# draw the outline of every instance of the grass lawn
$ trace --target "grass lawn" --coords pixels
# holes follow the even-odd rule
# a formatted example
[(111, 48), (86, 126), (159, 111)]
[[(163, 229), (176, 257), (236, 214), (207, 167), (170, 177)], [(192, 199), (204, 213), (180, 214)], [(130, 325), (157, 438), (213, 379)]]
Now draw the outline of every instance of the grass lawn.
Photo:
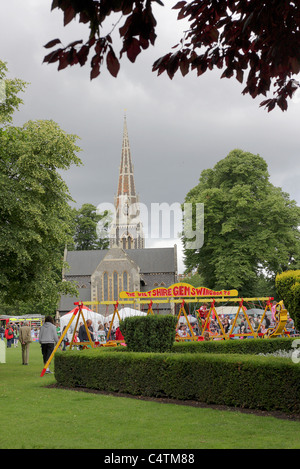
[[(30, 365), (25, 367), (21, 363), (21, 347), (6, 349), (6, 364), (0, 364), (0, 416), (1, 420), (0, 441), (0, 449), (87, 449), (91, 448), (114, 449), (256, 449), (300, 449), (300, 421), (281, 420), (270, 416), (260, 416), (238, 412), (194, 407), (134, 399), (51, 388), (47, 386), (56, 382), (53, 374), (40, 377), (43, 366), (40, 348), (37, 343), (32, 343), (30, 349)], [(53, 370), (54, 359), (50, 367)]]

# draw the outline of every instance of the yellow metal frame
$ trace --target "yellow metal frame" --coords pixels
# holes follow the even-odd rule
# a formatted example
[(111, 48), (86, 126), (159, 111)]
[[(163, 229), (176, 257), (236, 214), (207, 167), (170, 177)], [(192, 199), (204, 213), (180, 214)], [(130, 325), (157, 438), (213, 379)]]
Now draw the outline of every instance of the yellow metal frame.
[(190, 332), (191, 335), (186, 337), (180, 337), (180, 336), (176, 334), (176, 341), (186, 341), (188, 340), (197, 341), (197, 337), (194, 333), (193, 329), (190, 323), (184, 307), (185, 300), (184, 302), (184, 299), (181, 303), (180, 311), (179, 312), (177, 317), (177, 321), (176, 330), (177, 330), (182, 314), (182, 312), (187, 322)]
[(221, 330), (221, 334), (217, 334), (212, 337), (217, 338), (226, 338), (226, 334), (223, 327), (222, 323), (215, 308), (215, 304), (216, 300), (214, 299), (212, 302), (208, 313), (202, 330), (202, 335), (206, 330), (208, 327), (208, 332), (210, 332), (210, 327), (209, 329), (211, 317), (212, 314), (215, 314), (216, 318)]
[[(147, 315), (154, 314), (152, 307), (153, 303), (158, 303), (181, 304), (177, 319), (177, 328), (182, 314), (185, 316), (191, 335), (187, 337), (177, 337), (176, 340), (189, 340), (196, 341), (197, 337), (194, 333), (184, 307), (184, 303), (211, 303), (209, 311), (202, 329), (202, 335), (207, 329), (209, 332), (209, 327), (211, 315), (214, 314), (220, 327), (221, 333), (210, 337), (216, 339), (230, 339), (238, 317), (241, 311), (242, 311), (249, 327), (251, 333), (234, 334), (235, 337), (243, 336), (250, 336), (257, 337), (261, 335), (257, 332), (260, 328), (268, 308), (271, 312), (271, 297), (239, 298), (217, 297), (219, 298), (205, 297), (196, 297), (194, 298), (179, 298), (181, 299), (171, 298), (165, 299), (149, 298), (142, 300), (139, 298), (133, 298), (129, 300), (121, 300), (121, 305), (130, 304), (139, 305), (148, 303), (148, 308)], [(86, 301), (75, 303), (76, 307), (68, 324), (62, 334), (52, 353), (42, 371), (41, 378), (50, 364), (55, 353), (63, 340), (76, 316), (77, 319), (69, 349), (74, 345), (76, 346), (81, 345), (87, 346), (88, 343), (94, 349), (94, 343), (91, 338), (82, 310), (84, 305), (114, 305), (114, 311), (107, 338), (110, 337), (112, 327), (116, 314), (121, 322), (118, 307), (119, 303), (114, 301)], [(214, 304), (222, 302), (239, 302), (239, 307), (229, 332), (226, 334)], [(243, 304), (245, 302), (253, 302), (256, 301), (268, 301), (256, 332), (254, 331), (250, 322)], [(284, 307), (282, 301), (276, 304), (276, 326), (263, 335), (263, 337), (275, 337), (282, 334), (285, 330), (285, 326), (287, 321), (287, 311)], [(89, 341), (87, 342), (74, 342), (74, 339), (80, 317), (82, 317)], [(104, 346), (116, 346), (118, 341), (113, 341), (109, 340)]]
[[(152, 307), (153, 303), (157, 303), (180, 304), (180, 310), (178, 314), (178, 320), (176, 328), (178, 327), (179, 319), (183, 312), (186, 319), (191, 335), (186, 337), (180, 337), (176, 334), (176, 341), (182, 341), (197, 340), (185, 311), (184, 304), (187, 303), (211, 303), (209, 311), (203, 327), (202, 323), (202, 336), (205, 331), (210, 332), (209, 326), (210, 324), (212, 314), (214, 314), (220, 327), (221, 333), (209, 336), (214, 339), (223, 339), (228, 340), (231, 336), (241, 310), (250, 329), (249, 333), (233, 334), (237, 337), (243, 337), (252, 336), (255, 338), (259, 337), (258, 331), (265, 316), (267, 310), (271, 308), (271, 297), (232, 298), (226, 297), (218, 298), (206, 297), (185, 298), (183, 299), (170, 298), (164, 299), (155, 297), (143, 300), (139, 298), (125, 299), (121, 299), (120, 301), (122, 305), (133, 305), (137, 307), (142, 304), (148, 304), (148, 310), (147, 314), (154, 314)], [(215, 303), (223, 303), (226, 302), (239, 302), (239, 307), (229, 332), (225, 333), (223, 326), (215, 307)], [(243, 305), (244, 302), (254, 302), (257, 301), (268, 301), (258, 327), (256, 332), (252, 327), (245, 309)], [(114, 305), (114, 312), (109, 331), (108, 336), (109, 337), (116, 312), (120, 320), (117, 308), (118, 302), (112, 301), (88, 301), (83, 304), (90, 305), (97, 305), (101, 304), (106, 305)]]
[(118, 309), (118, 302), (116, 302), (114, 306), (114, 311), (112, 319), (110, 323), (109, 332), (108, 330), (107, 339), (108, 341), (111, 333), (111, 331), (115, 317), (116, 313), (119, 319), (120, 322), (121, 320)]
[[(44, 366), (40, 376), (44, 376), (46, 370), (49, 366), (55, 354), (62, 342), (68, 331), (76, 316), (77, 318), (76, 324), (70, 345), (69, 349), (71, 349), (72, 345), (77, 345), (75, 346), (82, 345), (87, 346), (88, 343), (90, 344), (91, 348), (94, 348), (94, 344), (91, 338), (90, 333), (85, 320), (82, 310), (84, 303), (80, 302), (75, 304), (79, 305), (75, 309), (70, 319), (68, 324), (64, 330), (48, 360)], [(79, 319), (81, 317), (82, 317), (85, 327), (89, 341), (89, 342), (74, 342), (74, 338)]]

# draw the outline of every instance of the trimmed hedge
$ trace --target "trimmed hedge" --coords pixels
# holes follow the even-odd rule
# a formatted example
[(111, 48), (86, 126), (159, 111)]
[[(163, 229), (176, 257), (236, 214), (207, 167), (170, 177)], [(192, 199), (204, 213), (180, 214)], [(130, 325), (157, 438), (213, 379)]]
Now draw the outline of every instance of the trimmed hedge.
[(138, 316), (125, 318), (124, 320), (120, 322), (120, 329), (124, 337), (129, 351), (142, 352), (166, 352), (171, 351), (175, 338), (176, 331), (177, 317), (169, 315), (160, 316), (158, 315), (148, 315), (144, 317)]
[(272, 353), (276, 352), (280, 350), (288, 352), (292, 349), (291, 345), (294, 339), (290, 338), (274, 338), (272, 339), (256, 339), (234, 340), (209, 341), (193, 342), (178, 342), (173, 344), (172, 352), (179, 353), (212, 353), (231, 354), (235, 353), (242, 354), (255, 354), (253, 355)]
[(270, 410), (278, 410), (286, 412), (300, 413), (300, 366), (285, 358), (266, 357), (244, 355), (197, 354), (136, 353), (130, 352), (124, 353), (102, 352), (100, 348), (82, 351), (57, 352), (55, 356), (55, 375), (58, 385), (70, 387), (83, 387), (110, 392), (128, 393), (132, 395), (139, 395), (155, 397), (162, 397), (185, 400), (190, 399), (213, 404)]

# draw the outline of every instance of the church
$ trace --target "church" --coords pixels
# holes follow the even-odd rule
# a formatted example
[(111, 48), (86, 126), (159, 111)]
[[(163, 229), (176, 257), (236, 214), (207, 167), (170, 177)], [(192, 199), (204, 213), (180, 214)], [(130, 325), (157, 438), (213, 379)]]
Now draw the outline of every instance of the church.
[[(123, 138), (117, 190), (114, 201), (115, 213), (110, 232), (110, 248), (105, 250), (65, 251), (65, 261), (69, 267), (63, 270), (63, 279), (67, 281), (75, 281), (78, 287), (79, 297), (61, 296), (58, 314), (63, 315), (74, 308), (74, 302), (79, 301), (100, 303), (89, 306), (93, 311), (106, 315), (113, 313), (113, 305), (108, 306), (106, 302), (119, 300), (120, 291), (136, 291), (145, 292), (161, 286), (166, 287), (178, 281), (177, 268), (177, 251), (176, 246), (163, 248), (146, 248), (142, 222), (140, 218), (139, 207), (139, 199), (135, 188), (134, 173), (128, 136), (126, 116), (124, 118)], [(171, 306), (167, 304), (160, 304), (153, 307), (154, 312), (171, 313)]]

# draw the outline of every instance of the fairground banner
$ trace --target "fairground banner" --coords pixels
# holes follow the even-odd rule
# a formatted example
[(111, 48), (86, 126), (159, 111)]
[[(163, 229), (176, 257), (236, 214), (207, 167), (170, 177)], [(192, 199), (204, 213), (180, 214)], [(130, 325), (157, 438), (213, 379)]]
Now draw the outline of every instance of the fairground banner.
[(209, 289), (204, 287), (195, 287), (186, 283), (176, 283), (167, 288), (159, 287), (149, 291), (145, 292), (133, 291), (135, 292), (122, 291), (120, 294), (120, 299), (141, 298), (183, 298), (218, 297), (233, 297), (238, 296), (238, 290), (222, 290), (218, 291)]

